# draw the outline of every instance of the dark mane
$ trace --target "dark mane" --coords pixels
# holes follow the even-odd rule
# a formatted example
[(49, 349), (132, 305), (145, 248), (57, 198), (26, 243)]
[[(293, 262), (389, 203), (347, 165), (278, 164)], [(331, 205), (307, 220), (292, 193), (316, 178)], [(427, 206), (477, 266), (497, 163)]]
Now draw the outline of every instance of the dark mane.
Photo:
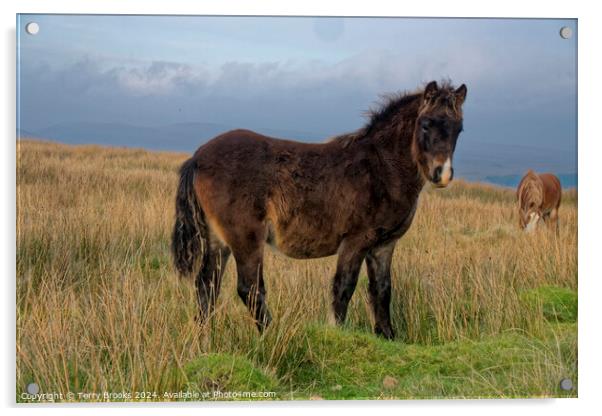
[[(424, 88), (411, 92), (406, 91), (390, 94), (382, 95), (379, 107), (375, 109), (370, 109), (367, 113), (369, 120), (367, 124), (363, 127), (364, 134), (368, 135), (382, 124), (387, 122), (400, 113), (406, 108), (416, 103), (424, 95)], [(435, 105), (440, 106), (452, 107), (453, 111), (457, 113), (453, 99), (454, 93), (454, 88), (449, 80), (443, 80), (440, 84), (435, 101)]]
[[(405, 110), (416, 110), (415, 104), (418, 104), (424, 93), (424, 88), (410, 92), (406, 91), (382, 95), (377, 107), (369, 109), (365, 114), (369, 121), (361, 128), (353, 132), (333, 137), (328, 141), (335, 141), (346, 147), (358, 140), (365, 137), (382, 128), (383, 123), (387, 123)], [(448, 97), (453, 96), (454, 89), (450, 81), (444, 80), (441, 83), (435, 105), (444, 105), (452, 108), (452, 111), (457, 111), (454, 104), (448, 102)]]
[(381, 102), (378, 108), (371, 108), (365, 114), (368, 119), (367, 124), (354, 132), (348, 133), (333, 137), (328, 141), (338, 142), (345, 148), (356, 141), (371, 134), (379, 125), (390, 120), (395, 115), (400, 113), (401, 109), (408, 106), (414, 102), (421, 96), (421, 92), (397, 92), (399, 93), (386, 94), (381, 96)]
[(383, 123), (388, 121), (393, 117), (401, 112), (402, 109), (416, 102), (421, 96), (423, 92), (401, 92), (382, 95), (379, 107), (370, 109), (365, 113), (369, 119), (367, 124), (362, 129), (365, 135), (369, 135), (371, 133), (379, 126)]

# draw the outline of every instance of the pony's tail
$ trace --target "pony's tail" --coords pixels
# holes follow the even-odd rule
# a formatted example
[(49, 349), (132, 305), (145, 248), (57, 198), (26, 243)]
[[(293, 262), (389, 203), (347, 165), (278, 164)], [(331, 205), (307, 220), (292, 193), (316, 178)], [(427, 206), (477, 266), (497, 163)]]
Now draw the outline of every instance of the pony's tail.
[(192, 157), (184, 163), (180, 169), (180, 176), (176, 199), (176, 215), (175, 224), (173, 230), (171, 248), (175, 267), (179, 274), (183, 276), (191, 276), (203, 258), (206, 250), (206, 245), (208, 241), (208, 232), (203, 212), (198, 202), (194, 188), (194, 181), (196, 165), (195, 161)]

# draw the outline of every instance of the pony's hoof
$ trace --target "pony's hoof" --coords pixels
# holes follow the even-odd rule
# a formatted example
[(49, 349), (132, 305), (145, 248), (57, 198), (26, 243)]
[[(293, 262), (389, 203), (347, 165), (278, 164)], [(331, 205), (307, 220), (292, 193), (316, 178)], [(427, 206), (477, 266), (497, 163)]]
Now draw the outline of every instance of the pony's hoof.
[(256, 326), (260, 334), (263, 334), (265, 330), (270, 324), (272, 320), (271, 316), (265, 316), (262, 320), (255, 320)]
[(388, 328), (384, 329), (378, 326), (376, 327), (375, 328), (375, 334), (386, 339), (391, 340), (395, 338), (394, 331), (390, 328)]
[(195, 322), (198, 326), (202, 326), (206, 323), (207, 319), (206, 317), (200, 314), (198, 314), (194, 316), (194, 320)]

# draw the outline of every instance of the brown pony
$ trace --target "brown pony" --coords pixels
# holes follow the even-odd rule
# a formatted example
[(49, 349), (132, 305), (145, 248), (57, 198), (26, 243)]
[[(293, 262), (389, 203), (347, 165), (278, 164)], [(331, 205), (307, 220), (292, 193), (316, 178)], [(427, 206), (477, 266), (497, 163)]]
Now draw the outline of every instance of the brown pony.
[(558, 211), (561, 201), (561, 197), (562, 191), (559, 179), (551, 173), (537, 174), (530, 169), (521, 180), (517, 189), (517, 196), (519, 215), (519, 226), (527, 232), (534, 230), (539, 220), (542, 218), (549, 228), (554, 227), (558, 233)]
[(415, 213), (418, 197), (427, 180), (439, 187), (446, 187), (453, 177), (452, 160), (457, 138), (462, 129), (462, 107), (467, 91), (465, 84), (456, 89), (446, 83), (439, 87), (434, 80), (421, 91), (390, 97), (380, 110), (371, 112), (369, 122), (361, 129), (320, 144), (312, 144), (272, 138), (246, 130), (236, 130), (225, 133), (204, 144), (181, 166), (176, 201), (176, 219), (173, 231), (172, 250), (176, 269), (183, 275), (195, 275), (201, 322), (211, 313), (219, 293), (222, 274), (230, 253), (235, 258), (238, 277), (237, 292), (254, 316), (260, 332), (270, 321), (263, 275), (263, 251), (266, 242), (287, 256), (299, 259), (315, 258), (339, 254), (332, 290), (334, 314), (338, 324), (345, 320), (348, 304), (355, 289), (361, 264), (366, 261), (369, 279), (369, 291), (376, 323), (375, 332), (389, 338), (394, 337), (389, 314), (391, 291), (390, 265), (395, 243), (409, 228)]

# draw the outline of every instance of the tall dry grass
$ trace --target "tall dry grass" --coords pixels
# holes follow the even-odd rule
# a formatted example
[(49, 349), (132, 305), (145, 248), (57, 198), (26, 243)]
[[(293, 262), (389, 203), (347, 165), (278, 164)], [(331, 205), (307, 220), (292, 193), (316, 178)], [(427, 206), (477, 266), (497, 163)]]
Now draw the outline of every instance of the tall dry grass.
[[(178, 167), (188, 155), (88, 146), (71, 146), (25, 140), (18, 144), (17, 205), (17, 392), (34, 379), (45, 391), (159, 391), (176, 389), (186, 380), (182, 369), (186, 362), (206, 352), (226, 352), (245, 355), (283, 379), (304, 358), (299, 348), (307, 324), (330, 322), (330, 288), (337, 258), (295, 261), (266, 250), (265, 273), (269, 304), (275, 321), (260, 338), (235, 289), (235, 265), (229, 262), (215, 316), (201, 329), (194, 320), (197, 310), (192, 283), (178, 279), (171, 266), (169, 247)], [(516, 329), (533, 335), (543, 331), (542, 309), (522, 302), (521, 291), (545, 285), (577, 288), (577, 215), (575, 190), (567, 192), (560, 210), (560, 236), (542, 230), (528, 236), (518, 230), (513, 191), (494, 187), (457, 181), (448, 189), (423, 191), (414, 224), (396, 248), (393, 264), (392, 316), (399, 343), (436, 344), (465, 338), (474, 339)], [(347, 326), (368, 332), (372, 325), (364, 267), (350, 307)]]

